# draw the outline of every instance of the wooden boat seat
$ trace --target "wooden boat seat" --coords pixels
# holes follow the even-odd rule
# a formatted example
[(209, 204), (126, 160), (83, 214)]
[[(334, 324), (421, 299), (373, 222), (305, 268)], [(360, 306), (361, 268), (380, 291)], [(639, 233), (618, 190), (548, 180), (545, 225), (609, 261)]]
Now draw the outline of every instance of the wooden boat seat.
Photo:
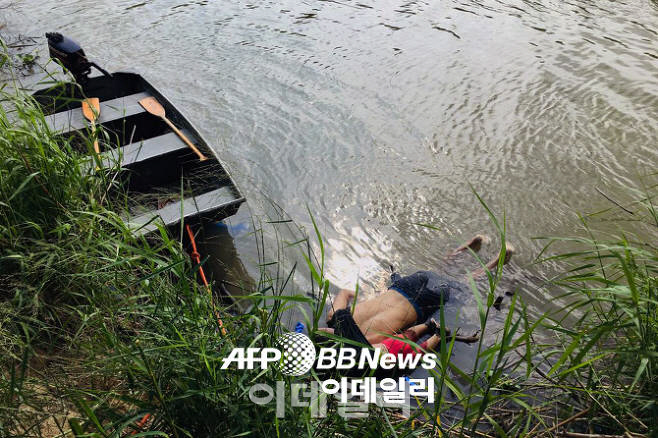
[[(141, 92), (122, 97), (100, 102), (100, 115), (96, 124), (101, 124), (121, 119), (145, 112), (139, 103), (141, 99), (152, 96), (149, 92)], [(48, 125), (52, 130), (64, 133), (84, 129), (88, 127), (89, 123), (84, 117), (80, 106), (72, 109), (49, 115), (45, 118)]]
[[(171, 132), (165, 134), (147, 139), (139, 142), (135, 142), (119, 148), (109, 150), (102, 154), (102, 159), (104, 167), (110, 167), (118, 162), (120, 167), (133, 167), (153, 159), (158, 159), (166, 155), (188, 150), (188, 147), (179, 138), (175, 133)], [(181, 130), (194, 143), (196, 143), (192, 133), (186, 129)]]
[(166, 227), (170, 227), (179, 223), (182, 216), (187, 222), (204, 218), (204, 214), (209, 214), (216, 215), (218, 206), (229, 206), (235, 202), (235, 195), (230, 186), (225, 186), (220, 188), (179, 201), (173, 202), (157, 210), (146, 213), (139, 216), (130, 218), (128, 222), (137, 229), (134, 231), (138, 234), (147, 234), (153, 231), (157, 230), (157, 223)]

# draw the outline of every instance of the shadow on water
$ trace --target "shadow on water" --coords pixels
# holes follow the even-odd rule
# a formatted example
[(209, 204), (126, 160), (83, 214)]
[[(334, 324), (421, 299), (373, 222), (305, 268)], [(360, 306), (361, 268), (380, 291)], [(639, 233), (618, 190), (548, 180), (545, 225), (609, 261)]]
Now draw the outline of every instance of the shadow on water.
[(215, 283), (215, 289), (220, 291), (224, 296), (235, 303), (242, 310), (246, 310), (250, 303), (240, 298), (255, 291), (256, 283), (245, 266), (235, 241), (241, 239), (250, 230), (250, 225), (238, 212), (238, 218), (221, 222), (212, 223), (205, 225), (198, 243), (198, 250), (202, 256), (204, 269), (210, 281)]

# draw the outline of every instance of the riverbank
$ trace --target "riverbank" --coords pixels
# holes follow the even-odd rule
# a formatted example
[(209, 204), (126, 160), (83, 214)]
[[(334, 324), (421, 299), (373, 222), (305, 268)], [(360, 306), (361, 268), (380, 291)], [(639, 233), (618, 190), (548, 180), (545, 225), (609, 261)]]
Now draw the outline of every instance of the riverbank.
[[(122, 220), (122, 205), (113, 203), (107, 191), (117, 189), (113, 172), (89, 174), (85, 156), (48, 130), (42, 115), (23, 92), (6, 88), (3, 96), (5, 105), (0, 117), (0, 248), (0, 345), (4, 353), (0, 362), (0, 436), (122, 436), (126, 434), (194, 437), (235, 435), (266, 436), (443, 436), (447, 435), (548, 436), (568, 433), (648, 436), (655, 432), (657, 380), (656, 247), (630, 238), (562, 240), (578, 249), (546, 258), (561, 264), (566, 272), (553, 281), (571, 303), (561, 312), (552, 312), (530, 320), (518, 294), (512, 300), (501, 332), (487, 330), (502, 271), (492, 276), (479, 304), (481, 343), (474, 347), (474, 369), (457, 369), (449, 363), (449, 350), (442, 351), (442, 366), (432, 374), (443, 385), (439, 403), (417, 410), (410, 420), (384, 409), (372, 408), (369, 417), (347, 421), (332, 406), (326, 419), (312, 419), (308, 410), (286, 405), (285, 418), (276, 419), (274, 405), (255, 405), (246, 395), (253, 380), (275, 386), (277, 380), (305, 381), (282, 376), (277, 370), (221, 370), (221, 361), (235, 345), (273, 346), (274, 335), (281, 330), (282, 306), (265, 301), (260, 284), (251, 296), (255, 304), (248, 313), (235, 315), (218, 308), (228, 335), (221, 335), (210, 298), (194, 279), (195, 271), (179, 242), (164, 234), (149, 242), (134, 236)], [(646, 221), (650, 233), (658, 220), (650, 192), (632, 206), (634, 219)], [(322, 262), (309, 265), (315, 285), (326, 286)], [(322, 302), (298, 295), (293, 299), (309, 304), (316, 313), (313, 322), (317, 323)], [(504, 243), (507, 229), (491, 215)], [(284, 291), (274, 289), (267, 294), (278, 296)], [(543, 342), (533, 341), (541, 329)]]

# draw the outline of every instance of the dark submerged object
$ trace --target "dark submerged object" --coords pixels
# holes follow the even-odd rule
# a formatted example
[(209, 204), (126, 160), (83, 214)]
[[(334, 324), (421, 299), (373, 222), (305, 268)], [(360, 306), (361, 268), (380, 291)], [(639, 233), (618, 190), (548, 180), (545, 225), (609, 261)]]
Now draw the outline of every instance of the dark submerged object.
[[(89, 124), (82, 114), (81, 100), (90, 97), (100, 98), (100, 114), (97, 123), (107, 135), (100, 139), (101, 163), (110, 168), (118, 162), (122, 170), (120, 176), (128, 190), (128, 204), (131, 210), (129, 222), (138, 226), (137, 232), (146, 233), (156, 230), (158, 220), (174, 232), (180, 230), (181, 211), (185, 223), (199, 223), (222, 220), (234, 214), (245, 200), (224, 165), (195, 128), (172, 103), (139, 74), (120, 72), (111, 75), (87, 59), (81, 47), (71, 39), (55, 33), (48, 33), (49, 52), (75, 77), (75, 83), (65, 83), (35, 92), (34, 97), (47, 115), (46, 120), (53, 129), (72, 139), (74, 145), (88, 130)], [(139, 105), (139, 99), (154, 96), (165, 109), (168, 117), (209, 159), (201, 162), (194, 153), (161, 119), (148, 113)], [(89, 77), (92, 65), (102, 72), (103, 76)], [(181, 188), (185, 194), (180, 198)]]

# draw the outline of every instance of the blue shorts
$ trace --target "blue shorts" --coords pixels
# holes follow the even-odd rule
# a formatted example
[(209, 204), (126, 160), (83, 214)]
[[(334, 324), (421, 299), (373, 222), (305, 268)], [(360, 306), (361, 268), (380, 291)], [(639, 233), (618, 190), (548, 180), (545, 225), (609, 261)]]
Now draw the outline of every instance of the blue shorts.
[(464, 284), (450, 280), (435, 273), (430, 271), (419, 271), (411, 275), (403, 277), (398, 274), (391, 274), (392, 283), (389, 289), (396, 291), (405, 297), (414, 308), (417, 314), (417, 322), (425, 322), (441, 305), (449, 300), (451, 289), (460, 290), (464, 288)]

